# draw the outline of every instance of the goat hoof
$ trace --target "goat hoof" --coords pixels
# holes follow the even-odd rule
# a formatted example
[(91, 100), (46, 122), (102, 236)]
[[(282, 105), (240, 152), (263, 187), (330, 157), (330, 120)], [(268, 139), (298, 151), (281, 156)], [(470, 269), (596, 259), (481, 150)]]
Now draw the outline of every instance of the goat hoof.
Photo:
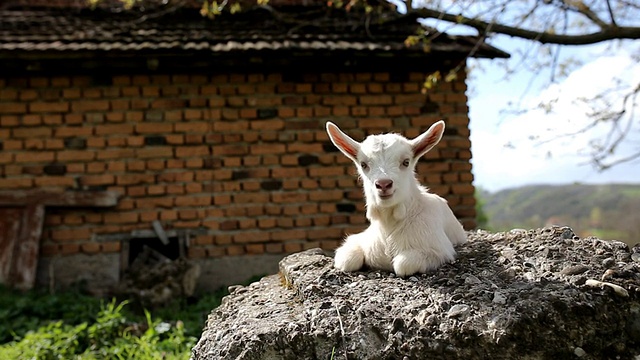
[(353, 250), (345, 252), (343, 248), (341, 252), (339, 248), (336, 252), (334, 260), (334, 267), (342, 271), (347, 272), (351, 272), (356, 271), (362, 268), (364, 264), (364, 257), (361, 251)]

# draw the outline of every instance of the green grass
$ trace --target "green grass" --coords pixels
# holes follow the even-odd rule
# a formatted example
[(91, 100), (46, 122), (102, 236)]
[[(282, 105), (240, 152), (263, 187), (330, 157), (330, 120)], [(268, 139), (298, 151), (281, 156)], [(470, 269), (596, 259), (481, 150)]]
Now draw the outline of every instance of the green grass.
[(623, 196), (628, 197), (636, 198), (640, 197), (640, 187), (625, 186), (620, 190), (623, 195)]
[[(597, 237), (601, 239), (626, 239), (627, 235), (625, 232), (616, 230), (608, 229), (599, 229), (591, 228), (586, 230), (583, 232), (589, 236), (593, 236)], [(631, 246), (635, 245), (629, 243), (630, 247)]]
[(98, 299), (73, 291), (52, 295), (36, 291), (21, 293), (0, 287), (0, 359), (188, 359), (192, 348), (200, 335), (208, 314), (220, 304), (224, 291), (200, 297), (197, 302), (189, 303), (183, 298), (166, 307), (155, 309), (151, 312), (127, 301), (118, 301), (114, 299)]

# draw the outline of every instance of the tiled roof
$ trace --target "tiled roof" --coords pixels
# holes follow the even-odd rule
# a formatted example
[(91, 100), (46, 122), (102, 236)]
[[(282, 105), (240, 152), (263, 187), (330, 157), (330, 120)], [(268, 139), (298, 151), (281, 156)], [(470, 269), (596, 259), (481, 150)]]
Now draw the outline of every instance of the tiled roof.
[[(283, 19), (274, 17), (270, 11), (261, 8), (234, 15), (222, 15), (212, 20), (201, 16), (197, 10), (191, 9), (169, 12), (160, 16), (152, 14), (145, 16), (133, 11), (111, 12), (104, 10), (19, 7), (0, 10), (0, 58), (8, 58), (18, 54), (59, 54), (87, 52), (107, 52), (111, 55), (143, 52), (164, 53), (196, 52), (227, 53), (250, 51), (313, 51), (317, 52), (354, 51), (378, 53), (423, 53), (422, 47), (406, 48), (404, 41), (408, 35), (415, 34), (421, 26), (415, 20), (407, 18), (392, 21), (379, 17), (363, 22), (363, 14), (353, 14), (320, 7), (311, 7), (282, 9)], [(454, 52), (467, 53), (475, 46), (476, 37), (453, 37), (441, 34), (431, 42), (430, 53)], [(481, 57), (506, 57), (505, 53), (484, 43), (472, 56)]]

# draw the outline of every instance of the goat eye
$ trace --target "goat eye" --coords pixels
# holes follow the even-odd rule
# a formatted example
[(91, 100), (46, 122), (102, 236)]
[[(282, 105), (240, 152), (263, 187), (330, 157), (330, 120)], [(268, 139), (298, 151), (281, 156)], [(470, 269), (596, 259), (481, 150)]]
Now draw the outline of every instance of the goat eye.
[(368, 166), (365, 162), (361, 162), (360, 164), (363, 170), (365, 170), (369, 167)]
[(405, 159), (402, 163), (402, 166), (407, 167), (409, 166), (410, 162), (410, 160), (409, 159)]

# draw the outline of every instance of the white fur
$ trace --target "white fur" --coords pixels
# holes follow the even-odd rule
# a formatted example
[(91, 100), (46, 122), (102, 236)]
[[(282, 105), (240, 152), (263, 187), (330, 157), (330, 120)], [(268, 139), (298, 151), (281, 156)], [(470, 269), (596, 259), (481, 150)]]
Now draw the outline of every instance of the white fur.
[(399, 276), (406, 276), (416, 273), (423, 273), (437, 268), (443, 264), (454, 260), (455, 254), (454, 245), (466, 243), (466, 235), (464, 230), (443, 198), (431, 193), (416, 180), (414, 170), (418, 159), (436, 145), (441, 139), (444, 129), (444, 121), (439, 121), (424, 133), (414, 139), (410, 140), (396, 134), (371, 135), (361, 143), (350, 138), (331, 122), (327, 122), (327, 131), (331, 140), (341, 152), (354, 161), (362, 179), (367, 209), (366, 215), (371, 224), (364, 232), (348, 236), (342, 246), (337, 249), (335, 255), (335, 267), (344, 271), (356, 271), (366, 265), (372, 268), (393, 271)]

